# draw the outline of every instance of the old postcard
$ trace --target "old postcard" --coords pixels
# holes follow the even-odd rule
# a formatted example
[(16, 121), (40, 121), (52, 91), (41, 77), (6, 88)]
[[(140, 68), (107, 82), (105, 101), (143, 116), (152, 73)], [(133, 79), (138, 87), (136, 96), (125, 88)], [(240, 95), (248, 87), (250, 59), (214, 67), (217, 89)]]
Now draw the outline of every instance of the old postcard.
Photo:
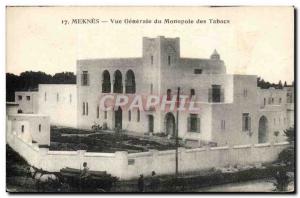
[(7, 6), (6, 11), (6, 126), (6, 188), (8, 192), (190, 192), (295, 192), (294, 105), (295, 101), (294, 78), (294, 7), (285, 6), (273, 7), (118, 7), (46, 7), (20, 7)]

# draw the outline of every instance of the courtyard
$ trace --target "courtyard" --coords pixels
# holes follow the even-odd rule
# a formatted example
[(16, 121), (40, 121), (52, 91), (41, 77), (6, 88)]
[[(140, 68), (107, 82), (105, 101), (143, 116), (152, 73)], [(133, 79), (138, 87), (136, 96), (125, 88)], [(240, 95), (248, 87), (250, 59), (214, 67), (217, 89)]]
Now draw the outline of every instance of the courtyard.
[[(86, 150), (89, 152), (99, 152), (112, 153), (118, 151), (126, 151), (129, 153), (145, 152), (153, 149), (161, 151), (164, 150), (171, 150), (176, 148), (175, 139), (173, 138), (169, 138), (161, 134), (154, 136), (147, 134), (139, 134), (130, 132), (122, 131), (118, 132), (105, 130), (97, 130), (97, 131), (77, 129), (73, 128), (68, 128), (52, 126), (50, 136), (50, 150), (71, 151), (82, 150)], [(179, 142), (179, 146), (185, 146), (181, 140)]]

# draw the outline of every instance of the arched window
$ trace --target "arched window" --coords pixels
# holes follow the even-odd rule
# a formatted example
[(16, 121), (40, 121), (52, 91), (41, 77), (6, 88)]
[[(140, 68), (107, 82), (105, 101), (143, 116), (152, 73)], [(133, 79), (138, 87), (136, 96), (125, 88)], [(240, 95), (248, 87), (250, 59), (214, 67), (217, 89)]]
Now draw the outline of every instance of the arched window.
[(104, 72), (103, 70), (102, 77), (102, 93), (109, 93), (111, 92), (111, 88), (110, 75), (108, 71), (106, 69)]
[(116, 72), (115, 70), (114, 77), (114, 83), (113, 92), (116, 93), (123, 93), (122, 77), (122, 73), (118, 70)]
[(135, 93), (136, 89), (135, 80), (134, 72), (132, 70), (128, 70), (126, 73), (125, 89), (125, 93)]

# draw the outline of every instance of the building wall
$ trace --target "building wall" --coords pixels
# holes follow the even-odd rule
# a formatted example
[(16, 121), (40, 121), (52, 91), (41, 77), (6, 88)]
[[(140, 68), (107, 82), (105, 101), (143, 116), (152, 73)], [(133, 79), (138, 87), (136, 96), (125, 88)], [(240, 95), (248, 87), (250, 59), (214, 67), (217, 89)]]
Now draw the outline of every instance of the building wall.
[[(21, 138), (9, 132), (7, 140), (8, 144), (25, 159), (29, 164), (47, 171), (60, 171), (60, 169), (67, 167), (81, 169), (83, 162), (87, 162), (90, 170), (101, 171), (106, 171), (111, 175), (116, 176), (123, 180), (138, 178), (141, 173), (148, 177), (154, 170), (158, 175), (169, 174), (174, 174), (175, 166), (175, 150), (162, 151), (152, 150), (148, 152), (127, 154), (127, 152), (103, 153), (91, 153), (84, 151), (50, 151), (46, 148), (40, 148), (35, 144), (30, 144), (21, 140)], [(283, 142), (284, 143), (252, 145), (243, 145), (231, 147), (223, 147), (205, 148), (189, 149), (179, 148), (179, 171), (180, 173), (204, 170), (211, 168), (239, 165), (253, 165), (257, 163), (266, 163), (274, 161), (278, 155), (289, 143)]]
[[(263, 91), (257, 91), (257, 76), (253, 75), (227, 75), (225, 65), (216, 51), (207, 59), (184, 58), (180, 57), (180, 45), (179, 38), (166, 38), (161, 36), (156, 38), (143, 37), (143, 54), (141, 58), (103, 59), (77, 60), (77, 69), (78, 106), (77, 119), (79, 128), (83, 128), (90, 129), (93, 124), (103, 125), (105, 122), (111, 130), (115, 128), (114, 111), (107, 111), (107, 118), (103, 118), (105, 113), (101, 110), (97, 113), (100, 99), (105, 95), (102, 92), (103, 71), (108, 71), (110, 75), (111, 89), (111, 94), (113, 94), (114, 73), (118, 70), (122, 73), (123, 94), (125, 93), (126, 73), (129, 69), (134, 72), (136, 85), (136, 94), (140, 94), (144, 96), (153, 95), (157, 95), (161, 97), (167, 94), (167, 90), (171, 89), (171, 95), (176, 95), (179, 86), (181, 95), (189, 95), (194, 88), (195, 94), (194, 98), (200, 110), (197, 115), (201, 122), (200, 129), (200, 133), (189, 132), (187, 125), (189, 113), (185, 112), (179, 112), (179, 136), (184, 139), (195, 140), (214, 143), (220, 146), (253, 143), (258, 143), (259, 118), (263, 115), (267, 116), (268, 120), (279, 119), (269, 126), (270, 135), (269, 141), (277, 141), (283, 139), (282, 137), (273, 138), (274, 130), (281, 130), (281, 135), (285, 127), (290, 126), (293, 121), (293, 106), (289, 103), (288, 106), (280, 105), (279, 109), (275, 104), (269, 105), (270, 107), (262, 109), (262, 98), (274, 95), (276, 102), (280, 97), (282, 105), (286, 103), (286, 96), (287, 90), (292, 93), (291, 89), (284, 88), (284, 91), (278, 91), (270, 89)], [(131, 110), (131, 121), (129, 121), (129, 117), (128, 109), (122, 107), (122, 129), (125, 130), (143, 133), (149, 132), (149, 115), (154, 116), (154, 133), (166, 133), (166, 124), (165, 117), (168, 111), (152, 111), (148, 110), (140, 112), (140, 121), (137, 121), (137, 110)], [(209, 101), (211, 85), (220, 85), (224, 100), (219, 103), (213, 103)], [(251, 119), (251, 130), (247, 131), (242, 131), (242, 117), (243, 113), (248, 113)], [(89, 76), (89, 81), (87, 86), (82, 86), (81, 81), (81, 75), (83, 71), (87, 71)], [(83, 103), (88, 105), (88, 115), (83, 115)], [(221, 122), (225, 122), (225, 128), (221, 126)], [(202, 71), (197, 74), (195, 73), (195, 69)], [(175, 117), (177, 112), (171, 112)]]
[(24, 113), (38, 113), (38, 92), (36, 91), (17, 91), (19, 92), (15, 92), (15, 102), (20, 105), (18, 110), (20, 110)]
[(11, 128), (11, 132), (15, 134), (20, 137), (23, 141), (30, 143), (33, 141), (37, 142), (40, 145), (50, 145), (50, 119), (49, 117), (45, 115), (35, 114), (12, 114), (8, 115), (8, 117), (9, 122), (10, 120)]
[(39, 106), (39, 113), (49, 115), (51, 124), (56, 125), (72, 127), (77, 127), (77, 92), (76, 85), (66, 84), (39, 84), (39, 98), (38, 102)]

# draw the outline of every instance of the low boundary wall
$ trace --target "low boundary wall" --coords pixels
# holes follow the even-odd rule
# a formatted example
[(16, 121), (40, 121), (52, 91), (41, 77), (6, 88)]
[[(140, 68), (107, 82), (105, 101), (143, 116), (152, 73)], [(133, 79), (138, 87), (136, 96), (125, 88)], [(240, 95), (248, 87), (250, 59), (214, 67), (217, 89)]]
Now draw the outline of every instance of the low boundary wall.
[[(83, 150), (75, 151), (51, 151), (47, 148), (39, 148), (37, 144), (27, 143), (15, 134), (7, 133), (7, 143), (26, 160), (31, 165), (44, 170), (56, 172), (63, 168), (67, 167), (81, 169), (83, 162), (87, 162), (90, 170), (105, 171), (124, 180), (136, 178), (141, 174), (150, 175), (153, 170), (158, 174), (173, 174), (175, 171), (175, 150), (160, 151), (152, 150), (148, 152), (136, 153), (128, 153), (123, 151), (112, 153), (99, 153), (87, 152)], [(271, 162), (276, 159), (278, 155), (288, 144), (288, 142), (270, 144), (242, 145), (231, 147), (221, 147), (201, 148), (191, 149), (179, 148), (179, 172), (186, 172), (197, 171), (215, 167), (224, 167), (230, 165), (249, 165), (257, 163)]]

